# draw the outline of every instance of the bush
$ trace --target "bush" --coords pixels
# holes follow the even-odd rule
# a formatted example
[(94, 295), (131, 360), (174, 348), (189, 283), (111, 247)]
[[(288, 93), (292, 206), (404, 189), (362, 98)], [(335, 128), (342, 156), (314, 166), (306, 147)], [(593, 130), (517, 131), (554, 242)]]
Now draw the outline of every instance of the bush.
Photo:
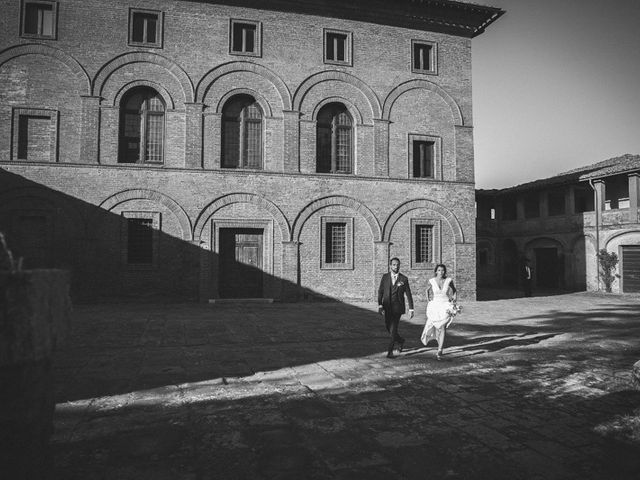
[(614, 272), (619, 261), (617, 254), (612, 252), (609, 252), (605, 249), (601, 249), (598, 253), (598, 259), (600, 272), (603, 283), (604, 283), (606, 292), (611, 292), (611, 287), (615, 278), (620, 276), (613, 273)]

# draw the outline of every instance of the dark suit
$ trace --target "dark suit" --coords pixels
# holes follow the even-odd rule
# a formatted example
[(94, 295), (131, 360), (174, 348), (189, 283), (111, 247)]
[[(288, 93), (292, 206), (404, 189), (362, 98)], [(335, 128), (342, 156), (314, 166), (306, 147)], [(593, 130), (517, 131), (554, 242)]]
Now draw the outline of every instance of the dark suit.
[(395, 284), (392, 284), (392, 275), (390, 271), (382, 276), (378, 292), (378, 305), (382, 305), (384, 309), (385, 323), (387, 329), (391, 335), (388, 353), (392, 354), (396, 342), (402, 344), (404, 343), (404, 339), (398, 334), (398, 329), (400, 317), (405, 313), (405, 295), (410, 309), (413, 310), (413, 301), (408, 279), (403, 274), (399, 273)]

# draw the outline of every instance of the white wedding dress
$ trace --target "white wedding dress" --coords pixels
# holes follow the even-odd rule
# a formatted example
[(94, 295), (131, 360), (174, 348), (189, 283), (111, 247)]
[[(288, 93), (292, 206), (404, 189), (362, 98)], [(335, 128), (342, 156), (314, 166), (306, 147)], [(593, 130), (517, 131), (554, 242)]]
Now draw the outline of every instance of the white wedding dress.
[(445, 326), (450, 320), (447, 310), (452, 306), (447, 293), (451, 282), (451, 278), (446, 278), (441, 289), (439, 287), (435, 277), (429, 280), (433, 294), (433, 299), (427, 303), (426, 314), (427, 319), (421, 337), (422, 344), (426, 345), (430, 339), (436, 338), (437, 331)]

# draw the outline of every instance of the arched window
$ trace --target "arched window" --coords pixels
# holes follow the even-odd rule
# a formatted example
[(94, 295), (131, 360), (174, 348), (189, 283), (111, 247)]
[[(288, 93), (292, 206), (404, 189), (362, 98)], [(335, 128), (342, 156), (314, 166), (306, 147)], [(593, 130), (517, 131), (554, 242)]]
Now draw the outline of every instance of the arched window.
[(317, 173), (333, 173), (350, 174), (353, 170), (353, 121), (345, 106), (339, 103), (329, 103), (319, 111), (317, 119)]
[(263, 115), (262, 110), (254, 98), (249, 95), (240, 94), (233, 97), (225, 104), (222, 114), (222, 158), (221, 167), (226, 168), (239, 168), (262, 169), (262, 121)]
[(137, 87), (126, 93), (123, 97), (120, 104), (120, 148), (119, 163), (162, 163), (164, 151), (164, 130), (165, 104), (158, 92), (151, 88), (145, 87)]

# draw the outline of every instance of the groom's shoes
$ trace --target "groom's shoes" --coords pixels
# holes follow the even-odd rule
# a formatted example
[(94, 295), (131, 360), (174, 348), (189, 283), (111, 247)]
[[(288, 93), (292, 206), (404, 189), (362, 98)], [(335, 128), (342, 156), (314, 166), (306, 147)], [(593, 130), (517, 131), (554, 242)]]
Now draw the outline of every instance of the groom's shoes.
[(391, 351), (387, 353), (387, 358), (393, 358), (391, 359), (395, 358), (394, 353), (393, 355), (393, 351)]
[(405, 341), (405, 339), (402, 339), (399, 344), (399, 352), (402, 352), (404, 347)]

